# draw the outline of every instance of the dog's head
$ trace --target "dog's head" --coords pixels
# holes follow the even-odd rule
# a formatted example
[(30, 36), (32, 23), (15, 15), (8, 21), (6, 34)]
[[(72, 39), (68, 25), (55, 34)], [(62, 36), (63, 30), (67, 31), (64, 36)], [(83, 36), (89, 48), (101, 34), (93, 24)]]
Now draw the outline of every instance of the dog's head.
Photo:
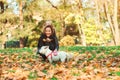
[(42, 46), (40, 50), (39, 49), (39, 53), (44, 54), (46, 53), (49, 48), (49, 46)]

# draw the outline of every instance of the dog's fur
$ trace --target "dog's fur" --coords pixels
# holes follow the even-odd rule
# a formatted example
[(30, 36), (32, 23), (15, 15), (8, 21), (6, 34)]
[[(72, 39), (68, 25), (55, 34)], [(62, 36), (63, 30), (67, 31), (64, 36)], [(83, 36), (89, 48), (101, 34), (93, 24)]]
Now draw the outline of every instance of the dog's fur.
[[(52, 63), (54, 61), (59, 61), (59, 60), (64, 63), (66, 59), (68, 62), (70, 59), (70, 57), (71, 59), (73, 55), (69, 53), (67, 53), (63, 51), (59, 51), (58, 50), (57, 55), (56, 55), (50, 53), (53, 52), (49, 49), (49, 46), (42, 46), (40, 50), (39, 51), (40, 53), (45, 55), (46, 57), (48, 56), (48, 58), (49, 62)], [(53, 56), (52, 57), (50, 56), (47, 55), (51, 54)]]

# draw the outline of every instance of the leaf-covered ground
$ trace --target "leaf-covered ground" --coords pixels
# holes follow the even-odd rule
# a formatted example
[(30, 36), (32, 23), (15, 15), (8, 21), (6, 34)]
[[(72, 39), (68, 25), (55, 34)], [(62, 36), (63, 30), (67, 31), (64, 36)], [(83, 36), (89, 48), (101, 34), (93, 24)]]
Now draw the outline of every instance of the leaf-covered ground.
[[(74, 57), (70, 61), (63, 64), (59, 62), (55, 62), (52, 64), (50, 64), (47, 60), (46, 62), (42, 61), (40, 56), (35, 54), (34, 51), (28, 52), (22, 51), (18, 52), (16, 51), (10, 52), (8, 51), (4, 52), (0, 52), (0, 80), (120, 80), (120, 59), (119, 52), (115, 53), (117, 51), (112, 51), (111, 53), (107, 54), (103, 51), (102, 51), (98, 53), (94, 50), (90, 51), (92, 52), (86, 51), (81, 54), (78, 52), (74, 52)], [(118, 49), (117, 50), (118, 52)]]

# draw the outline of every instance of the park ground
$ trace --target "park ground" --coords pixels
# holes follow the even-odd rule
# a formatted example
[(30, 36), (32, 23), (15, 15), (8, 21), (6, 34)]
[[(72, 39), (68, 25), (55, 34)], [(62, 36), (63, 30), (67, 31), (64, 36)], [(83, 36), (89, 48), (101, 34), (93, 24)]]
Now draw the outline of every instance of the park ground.
[(94, 46), (88, 47), (79, 47), (74, 46), (70, 47), (62, 47), (59, 49), (69, 51), (74, 53), (74, 57), (70, 61), (65, 63), (55, 62), (51, 64), (47, 61), (42, 61), (41, 57), (35, 53), (35, 48), (9, 49), (0, 50), (0, 80), (120, 80), (120, 55), (119, 57), (120, 52), (120, 48), (119, 46), (107, 47), (92, 47)]

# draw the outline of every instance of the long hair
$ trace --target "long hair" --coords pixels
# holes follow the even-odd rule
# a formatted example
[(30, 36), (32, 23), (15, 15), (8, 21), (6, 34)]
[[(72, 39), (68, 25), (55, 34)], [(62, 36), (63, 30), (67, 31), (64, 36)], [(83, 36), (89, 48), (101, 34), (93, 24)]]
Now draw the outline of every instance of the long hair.
[(45, 26), (43, 30), (43, 34), (45, 34), (45, 32), (46, 28), (50, 28), (52, 32), (52, 35), (56, 35), (55, 30), (53, 26), (54, 25), (49, 25)]

